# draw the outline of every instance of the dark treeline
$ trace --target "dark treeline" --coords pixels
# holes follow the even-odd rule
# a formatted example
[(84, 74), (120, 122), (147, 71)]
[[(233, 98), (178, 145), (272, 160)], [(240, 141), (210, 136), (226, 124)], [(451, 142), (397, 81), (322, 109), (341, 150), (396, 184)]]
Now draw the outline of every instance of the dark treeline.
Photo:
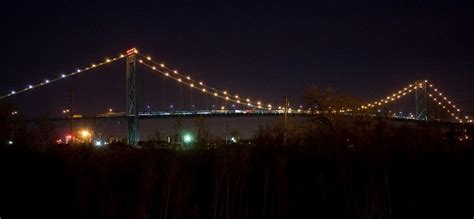
[(99, 148), (88, 145), (45, 145), (41, 147), (26, 145), (3, 145), (0, 150), (0, 217), (5, 218), (240, 218), (446, 218), (471, 218), (474, 214), (474, 179), (471, 174), (474, 163), (474, 148), (471, 140), (460, 140), (473, 131), (463, 127), (451, 127), (440, 124), (423, 123), (406, 125), (394, 125), (386, 120), (361, 119), (342, 122), (333, 119), (330, 126), (311, 123), (300, 126), (292, 125), (287, 144), (282, 144), (283, 132), (281, 126), (262, 127), (251, 144), (221, 145), (211, 149), (197, 144), (187, 150), (155, 148), (139, 149), (120, 144), (114, 144)]

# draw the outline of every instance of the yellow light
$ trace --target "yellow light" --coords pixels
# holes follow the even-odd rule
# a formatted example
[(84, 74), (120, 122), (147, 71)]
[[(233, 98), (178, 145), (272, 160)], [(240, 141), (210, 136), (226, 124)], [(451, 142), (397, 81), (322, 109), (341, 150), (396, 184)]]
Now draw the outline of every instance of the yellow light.
[(190, 76), (187, 76), (187, 79), (190, 80), (191, 79)]
[(96, 65), (94, 64), (92, 64), (92, 67), (96, 67)]
[(194, 84), (190, 84), (191, 87), (194, 87)]
[(237, 100), (237, 103), (240, 103), (240, 100)]
[(203, 82), (199, 82), (200, 85), (203, 85)]
[(86, 138), (91, 136), (91, 133), (87, 130), (81, 130), (80, 133), (83, 138)]
[(120, 54), (120, 58), (123, 58), (125, 56), (122, 54)]
[(140, 63), (143, 63), (143, 60), (139, 60)]
[(216, 93), (214, 93), (214, 96), (218, 96), (218, 94)]
[(154, 70), (156, 70), (156, 67), (154, 66), (151, 68)]
[(222, 91), (224, 92), (222, 93), (226, 95), (228, 93), (226, 91)]
[(183, 80), (179, 79), (177, 80), (180, 82)]
[(166, 76), (169, 76), (169, 73), (165, 73)]
[[(110, 62), (110, 58), (109, 60), (107, 57), (106, 62)], [(119, 56), (122, 57), (123, 57), (123, 55)]]
[(240, 97), (237, 95), (235, 95), (235, 98), (238, 99)]
[(151, 57), (149, 56), (146, 58), (149, 60), (151, 60)]
[(178, 74), (178, 71), (176, 70), (172, 71), (176, 74)]
[(259, 101), (256, 103), (259, 105), (261, 105), (261, 102)]
[(228, 100), (229, 100), (229, 97), (227, 95), (225, 99)]
[(165, 66), (163, 63), (159, 65), (162, 67), (166, 67)]
[(249, 102), (250, 102), (250, 99), (247, 98), (246, 101)]
[(206, 92), (206, 89), (204, 88), (201, 90), (204, 92)]

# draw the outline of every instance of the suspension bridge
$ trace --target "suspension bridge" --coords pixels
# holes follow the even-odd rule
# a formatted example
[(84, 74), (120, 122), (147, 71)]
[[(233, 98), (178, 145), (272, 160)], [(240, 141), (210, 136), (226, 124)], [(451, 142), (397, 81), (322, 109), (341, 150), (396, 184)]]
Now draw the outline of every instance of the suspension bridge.
[[(171, 68), (151, 57), (142, 54), (136, 48), (128, 50), (124, 53), (112, 58), (107, 58), (102, 61), (66, 74), (61, 74), (53, 79), (48, 79), (36, 84), (30, 84), (20, 90), (13, 90), (0, 97), (0, 101), (7, 98), (35, 90), (39, 88), (90, 71), (125, 59), (126, 69), (125, 73), (126, 85), (126, 111), (121, 113), (112, 111), (94, 116), (96, 118), (125, 118), (127, 122), (128, 143), (135, 146), (140, 139), (139, 123), (140, 118), (174, 116), (254, 116), (277, 115), (291, 115), (310, 116), (314, 114), (334, 114), (355, 115), (365, 113), (376, 115), (388, 105), (412, 94), (415, 98), (415, 113), (403, 117), (395, 113), (387, 115), (391, 117), (424, 121), (433, 120), (429, 115), (429, 109), (435, 107), (442, 110), (448, 117), (442, 120), (459, 123), (473, 123), (472, 119), (468, 115), (464, 115), (461, 109), (437, 87), (427, 80), (416, 81), (385, 97), (357, 107), (343, 107), (326, 110), (298, 107), (292, 109), (288, 103), (278, 106), (253, 98), (241, 97), (237, 93), (212, 87), (202, 81)], [(151, 110), (149, 106), (144, 112), (140, 112), (138, 103), (137, 64), (142, 66), (163, 77), (171, 80), (181, 87), (188, 87), (204, 96), (207, 108), (208, 97), (213, 97), (215, 102), (210, 109), (196, 109), (194, 104), (189, 110), (177, 109), (171, 104), (168, 110), (156, 111)], [(226, 102), (223, 106), (217, 106), (217, 98)], [(74, 119), (71, 111), (70, 118)], [(227, 103), (233, 104), (229, 108)], [(193, 97), (191, 93), (191, 101)]]

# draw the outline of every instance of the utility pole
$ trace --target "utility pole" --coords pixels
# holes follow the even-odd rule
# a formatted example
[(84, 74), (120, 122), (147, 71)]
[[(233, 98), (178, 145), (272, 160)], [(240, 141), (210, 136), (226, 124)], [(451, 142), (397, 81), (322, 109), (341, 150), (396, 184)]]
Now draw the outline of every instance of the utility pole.
[(282, 143), (286, 144), (287, 142), (287, 137), (288, 121), (288, 113), (289, 103), (287, 95), (285, 98), (284, 116), (284, 142)]
[(75, 89), (71, 88), (70, 95), (70, 108), (69, 106), (70, 110), (69, 112), (70, 114), (70, 134), (73, 135), (73, 126), (74, 120), (73, 122), (74, 116), (73, 118), (74, 113), (73, 112), (74, 96), (74, 90)]

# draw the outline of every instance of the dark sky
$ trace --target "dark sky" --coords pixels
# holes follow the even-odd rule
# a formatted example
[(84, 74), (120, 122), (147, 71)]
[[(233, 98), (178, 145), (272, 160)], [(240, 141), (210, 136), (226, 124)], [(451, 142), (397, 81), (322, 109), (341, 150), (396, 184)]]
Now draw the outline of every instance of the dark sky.
[[(170, 4), (157, 1), (145, 2), (132, 1), (108, 3), (102, 2), (39, 1), (32, 3), (17, 1), (2, 6), (1, 18), (3, 47), (0, 92), (5, 93), (59, 74), (117, 54), (133, 47), (139, 48), (141, 52), (160, 58), (165, 63), (204, 81), (212, 86), (238, 92), (243, 96), (256, 96), (275, 103), (287, 94), (297, 99), (309, 84), (334, 87), (365, 100), (377, 99), (415, 80), (427, 78), (441, 88), (463, 109), (474, 111), (474, 48), (474, 1), (354, 1), (316, 1), (296, 4), (269, 2), (234, 3), (191, 1)], [(91, 73), (82, 86), (88, 88), (101, 86), (103, 90), (118, 97), (103, 105), (122, 107), (124, 103), (123, 82), (124, 68), (123, 63), (105, 70), (112, 73)], [(38, 103), (39, 95), (22, 94), (18, 100), (11, 101)], [(61, 86), (71, 86), (70, 82), (61, 82), (57, 90), (52, 89), (50, 93), (58, 93)], [(51, 94), (44, 94), (44, 98), (51, 98)], [(119, 77), (123, 79), (110, 79), (106, 77)], [(95, 78), (97, 74), (108, 75)], [(65, 94), (59, 94), (61, 101)]]

